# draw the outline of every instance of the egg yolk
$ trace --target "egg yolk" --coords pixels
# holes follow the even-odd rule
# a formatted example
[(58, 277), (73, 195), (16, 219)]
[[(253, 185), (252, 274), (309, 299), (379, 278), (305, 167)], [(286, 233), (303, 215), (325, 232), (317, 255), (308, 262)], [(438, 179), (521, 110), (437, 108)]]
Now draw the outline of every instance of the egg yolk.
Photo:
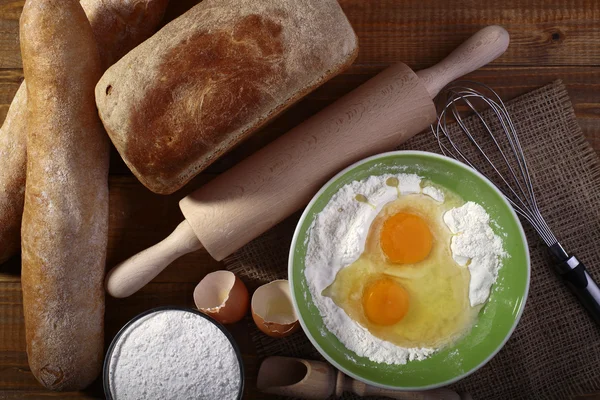
[(375, 281), (364, 290), (362, 299), (364, 312), (366, 316), (372, 323), (385, 326), (392, 325), (402, 320), (408, 311), (409, 305), (409, 297), (407, 291), (400, 285), (391, 279), (386, 278)]
[(385, 221), (381, 230), (380, 237), (380, 246), (390, 262), (401, 264), (415, 263), (424, 260), (429, 254), (431, 250), (433, 240), (432, 235), (425, 221), (417, 215), (401, 212), (392, 216)]

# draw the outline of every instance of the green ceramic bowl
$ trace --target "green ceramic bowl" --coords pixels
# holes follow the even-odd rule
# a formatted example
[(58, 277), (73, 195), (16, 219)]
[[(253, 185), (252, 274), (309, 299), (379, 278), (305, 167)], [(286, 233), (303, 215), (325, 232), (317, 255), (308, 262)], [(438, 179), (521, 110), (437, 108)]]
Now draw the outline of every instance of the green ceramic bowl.
[[(400, 151), (381, 154), (365, 159), (343, 170), (329, 181), (314, 197), (305, 210), (299, 222), (294, 235), (289, 260), (289, 276), (295, 309), (299, 317), (301, 325), (311, 342), (328, 361), (349, 376), (375, 386), (392, 389), (411, 390), (432, 389), (452, 383), (472, 373), (487, 363), (506, 343), (520, 319), (528, 293), (530, 277), (530, 260), (525, 234), (514, 210), (495, 186), (482, 175), (461, 163), (436, 154), (416, 151)], [(454, 345), (436, 353), (423, 361), (410, 361), (404, 365), (391, 365), (373, 362), (349, 350), (326, 328), (309, 290), (304, 272), (308, 230), (315, 217), (342, 186), (356, 180), (362, 180), (372, 175), (400, 172), (417, 174), (460, 195), (466, 201), (472, 201), (482, 204), (496, 225), (492, 224), (498, 234), (504, 233), (503, 238), (505, 249), (510, 256), (504, 260), (499, 276), (488, 301), (481, 311), (477, 322), (468, 335)]]

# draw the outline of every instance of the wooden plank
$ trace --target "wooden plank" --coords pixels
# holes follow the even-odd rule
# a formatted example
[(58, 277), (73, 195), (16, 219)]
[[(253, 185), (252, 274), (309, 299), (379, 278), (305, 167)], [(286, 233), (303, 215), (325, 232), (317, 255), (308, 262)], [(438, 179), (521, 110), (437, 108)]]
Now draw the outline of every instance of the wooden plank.
[(23, 79), (23, 73), (21, 69), (0, 69), (0, 121), (4, 121), (11, 102)]
[(2, 20), (13, 21), (18, 21), (20, 17), (21, 13), (25, 0), (0, 0), (0, 15), (2, 16)]
[(8, 355), (23, 349), (25, 345), (25, 337), (22, 304), (21, 284), (17, 282), (2, 282), (0, 288), (0, 308), (2, 311), (0, 314), (0, 325), (2, 328), (0, 331), (0, 359), (5, 359)]
[[(359, 64), (386, 63), (402, 61), (414, 68), (431, 65), (446, 53), (447, 49), (457, 45), (481, 27), (491, 24), (499, 24), (505, 26), (511, 34), (513, 44), (508, 51), (497, 63), (509, 65), (600, 65), (600, 25), (596, 22), (600, 11), (600, 2), (592, 0), (507, 0), (502, 2), (482, 1), (443, 2), (436, 0), (339, 0), (359, 38), (361, 50), (358, 59)], [(21, 68), (18, 36), (18, 19), (24, 0), (0, 0), (0, 68)], [(199, 0), (180, 0), (171, 2), (167, 15), (172, 20)]]
[[(600, 65), (600, 26), (597, 22), (600, 12), (600, 3), (594, 0), (508, 0), (500, 2), (478, 1), (442, 2), (438, 0), (338, 0), (359, 37), (360, 51), (357, 63), (362, 64), (405, 62), (413, 68), (422, 68), (435, 63), (446, 54), (448, 49), (455, 47), (479, 29), (487, 25), (496, 24), (502, 25), (510, 32), (512, 44), (508, 51), (497, 63), (511, 65)], [(167, 12), (167, 20), (171, 20), (199, 2), (198, 0), (182, 0), (171, 3)]]
[(20, 53), (19, 34), (19, 19), (25, 0), (0, 0), (0, 68), (22, 68)]
[(0, 282), (0, 388), (9, 390), (12, 389), (19, 389), (23, 387), (35, 387), (39, 385), (29, 370), (27, 363), (27, 357), (25, 351), (25, 334), (22, 304), (22, 299), (21, 286), (19, 282)]
[(339, 0), (358, 35), (361, 49), (358, 59), (359, 64), (404, 62), (413, 68), (422, 68), (435, 63), (446, 54), (448, 48), (455, 47), (479, 29), (487, 25), (496, 24), (504, 26), (510, 32), (512, 44), (506, 54), (495, 63), (509, 65), (600, 65), (600, 26), (597, 22), (600, 9), (600, 3), (594, 0), (547, 0), (465, 1), (460, 2), (429, 0), (414, 0), (410, 1), (388, 0), (371, 1), (349, 0)]

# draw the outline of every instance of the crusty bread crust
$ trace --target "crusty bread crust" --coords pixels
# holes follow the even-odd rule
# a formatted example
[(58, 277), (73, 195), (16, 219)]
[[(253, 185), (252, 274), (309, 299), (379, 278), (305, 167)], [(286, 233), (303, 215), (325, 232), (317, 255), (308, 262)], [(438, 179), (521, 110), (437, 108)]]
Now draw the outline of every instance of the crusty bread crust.
[(20, 34), (24, 73), (27, 80), (27, 175), (22, 230), (22, 283), (28, 359), (31, 370), (40, 383), (51, 390), (77, 390), (87, 387), (101, 372), (103, 354), (104, 296), (103, 284), (108, 230), (108, 181), (109, 143), (97, 114), (93, 95), (94, 87), (102, 72), (102, 66), (92, 29), (78, 0), (27, 0), (21, 17)]
[[(25, 83), (24, 81), (13, 99), (6, 118), (0, 130), (0, 262), (1, 264), (20, 250), (20, 232), (23, 209), (26, 171), (26, 121), (25, 117), (27, 98)], [(134, 47), (152, 35), (158, 26), (164, 14), (168, 0), (81, 0), (81, 4), (85, 11), (97, 41), (103, 65), (106, 69)]]
[(23, 207), (26, 172), (25, 164), (26, 160), (26, 142), (25, 119), (27, 99), (25, 82), (23, 82), (15, 95), (4, 122), (0, 130), (0, 264), (19, 251), (20, 245), (20, 230)]
[(81, 5), (86, 13), (94, 34), (98, 47), (104, 68), (107, 69), (139, 44), (151, 36), (156, 30), (162, 20), (169, 0), (80, 0)]
[(357, 54), (357, 37), (336, 0), (303, 0), (289, 1), (267, 0), (204, 0), (182, 16), (168, 24), (159, 32), (108, 69), (96, 87), (96, 99), (102, 121), (114, 144), (128, 166), (144, 185), (154, 192), (165, 194), (174, 192), (236, 143), (261, 127), (300, 98), (351, 64)]

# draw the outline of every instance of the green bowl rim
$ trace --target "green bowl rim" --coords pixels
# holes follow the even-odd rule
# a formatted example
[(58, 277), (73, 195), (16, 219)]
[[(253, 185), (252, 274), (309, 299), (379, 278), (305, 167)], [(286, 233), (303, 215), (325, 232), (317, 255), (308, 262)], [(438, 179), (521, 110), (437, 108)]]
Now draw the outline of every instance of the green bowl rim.
[[(452, 158), (431, 152), (412, 150), (400, 150), (382, 153), (365, 158), (350, 165), (342, 170), (325, 183), (306, 206), (295, 228), (288, 258), (288, 276), (294, 309), (303, 330), (310, 342), (327, 361), (348, 376), (373, 386), (385, 389), (411, 391), (423, 391), (443, 387), (458, 381), (474, 373), (485, 365), (501, 350), (512, 335), (523, 313), (528, 297), (530, 285), (531, 264), (529, 248), (526, 236), (520, 220), (513, 207), (500, 190), (486, 177), (478, 171)], [(454, 378), (430, 385), (416, 387), (394, 386), (382, 384), (364, 378), (349, 371), (338, 363), (324, 351), (310, 333), (300, 312), (295, 294), (293, 273), (294, 255), (298, 237), (302, 226), (309, 212), (314, 204), (327, 188), (342, 176), (360, 165), (377, 159), (405, 155), (410, 155), (437, 158), (449, 162), (478, 177), (500, 196), (501, 201), (505, 203), (516, 222), (524, 247), (527, 265), (526, 284), (520, 308), (509, 331), (503, 340), (492, 353), (476, 366)]]

